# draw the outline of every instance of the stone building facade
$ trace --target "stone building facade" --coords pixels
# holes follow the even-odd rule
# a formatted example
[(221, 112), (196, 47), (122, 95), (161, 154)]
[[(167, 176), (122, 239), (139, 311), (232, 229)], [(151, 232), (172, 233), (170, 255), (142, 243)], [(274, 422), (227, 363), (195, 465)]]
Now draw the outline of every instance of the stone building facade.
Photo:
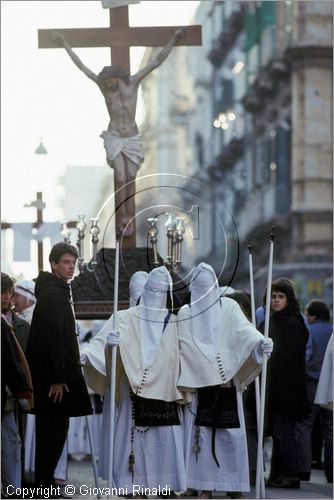
[[(159, 151), (181, 126), (183, 133), (170, 148), (170, 152), (180, 149), (186, 152), (186, 158), (180, 157), (171, 165), (192, 179), (184, 186), (189, 188), (198, 180), (198, 198), (201, 206), (201, 185), (210, 192), (209, 203), (205, 199), (200, 217), (202, 236), (197, 242), (188, 242), (193, 248), (191, 265), (201, 260), (211, 263), (224, 283), (233, 277), (233, 286), (248, 289), (248, 238), (253, 246), (256, 296), (259, 303), (266, 284), (270, 230), (275, 225), (274, 277), (286, 276), (292, 279), (302, 304), (314, 297), (324, 298), (327, 302), (332, 303), (332, 204), (333, 184), (332, 161), (332, 114), (333, 106), (332, 85), (333, 7), (331, 1), (312, 2), (304, 1), (229, 1), (200, 2), (194, 21), (202, 25), (202, 47), (183, 49), (183, 61), (177, 62), (183, 76), (176, 78), (172, 58), (154, 75), (156, 88), (147, 79), (143, 97), (150, 106), (150, 117), (155, 110), (147, 96), (155, 95), (158, 102), (169, 103), (176, 81), (178, 93), (187, 97), (187, 106), (183, 108), (182, 122), (177, 122), (170, 112), (164, 114), (166, 133), (159, 128), (159, 136), (146, 143), (151, 151)], [(156, 121), (144, 123), (144, 134), (154, 134), (162, 117), (156, 113)], [(160, 161), (155, 155), (155, 160), (146, 166), (159, 172)], [(165, 73), (160, 83), (158, 73), (163, 69)], [(172, 87), (166, 85), (172, 74)], [(180, 100), (176, 108), (182, 110)]]

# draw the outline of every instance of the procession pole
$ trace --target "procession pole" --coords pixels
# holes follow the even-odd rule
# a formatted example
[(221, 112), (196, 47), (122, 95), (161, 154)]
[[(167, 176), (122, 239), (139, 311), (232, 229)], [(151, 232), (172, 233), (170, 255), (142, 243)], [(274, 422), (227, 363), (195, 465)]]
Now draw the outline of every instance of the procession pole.
[(92, 459), (93, 470), (95, 485), (97, 489), (98, 493), (97, 494), (97, 498), (99, 499), (103, 498), (101, 496), (98, 477), (97, 466), (97, 462), (95, 450), (94, 441), (92, 435), (92, 431), (91, 422), (88, 415), (85, 416), (86, 421), (86, 425), (88, 436), (89, 443)]
[[(110, 424), (109, 457), (108, 480), (109, 491), (111, 492), (113, 487), (113, 470), (114, 448), (115, 403), (116, 383), (116, 371), (117, 349), (118, 345), (113, 345), (111, 351), (111, 364), (110, 387)], [(118, 296), (119, 274), (119, 241), (116, 239), (115, 256), (114, 287), (114, 299), (113, 322), (113, 331), (116, 331), (116, 318), (118, 307)], [(111, 494), (107, 497), (110, 498)]]
[[(91, 425), (88, 415), (85, 415), (85, 421), (88, 437), (92, 461), (95, 484), (98, 491), (97, 498), (99, 499), (101, 498), (98, 478), (97, 469), (97, 463), (94, 444), (92, 436)], [(79, 337), (75, 315), (73, 296), (72, 290), (71, 283), (69, 283), (70, 298), (70, 302), (74, 318), (75, 324), (75, 329), (77, 336), (78, 347), (80, 353), (79, 341)]]
[[(251, 308), (251, 317), (253, 326), (256, 328), (255, 297), (254, 288), (253, 266), (252, 251), (251, 243), (248, 239), (249, 261), (249, 272), (250, 286)], [(259, 437), (260, 412), (260, 391), (259, 376), (257, 376), (255, 380), (255, 388), (256, 410), (257, 434)], [(262, 467), (260, 468), (261, 478), (261, 495), (264, 499), (265, 493), (264, 474), (263, 459), (262, 462)]]
[[(262, 364), (261, 389), (260, 412), (260, 416), (258, 440), (257, 459), (256, 482), (256, 499), (260, 499), (260, 484), (261, 480), (260, 471), (263, 466), (263, 446), (264, 424), (265, 402), (266, 387), (267, 367), (267, 361), (268, 357), (264, 353)], [(274, 226), (272, 229), (270, 236), (270, 245), (268, 269), (266, 299), (264, 335), (265, 339), (268, 339), (269, 330), (271, 297), (272, 274), (274, 239)]]

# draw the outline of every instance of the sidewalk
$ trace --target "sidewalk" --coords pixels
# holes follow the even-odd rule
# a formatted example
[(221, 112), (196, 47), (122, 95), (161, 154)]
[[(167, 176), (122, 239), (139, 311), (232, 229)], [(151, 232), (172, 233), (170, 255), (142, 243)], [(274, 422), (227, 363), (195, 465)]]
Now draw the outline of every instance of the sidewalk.
[[(302, 482), (300, 489), (288, 489), (266, 488), (266, 498), (271, 499), (298, 499), (302, 500), (315, 499), (333, 499), (333, 485), (326, 482), (323, 471), (319, 470), (312, 470), (311, 482)], [(69, 460), (69, 483), (75, 487), (75, 493), (72, 499), (92, 499), (97, 498), (95, 487), (93, 470), (91, 461), (78, 461)], [(255, 490), (253, 487), (250, 492), (245, 495), (250, 499), (255, 499)], [(99, 487), (102, 489), (108, 486), (106, 481), (99, 480)], [(217, 499), (222, 498), (226, 498), (225, 493), (217, 494), (213, 497)], [(101, 498), (107, 498), (107, 494), (102, 494)]]

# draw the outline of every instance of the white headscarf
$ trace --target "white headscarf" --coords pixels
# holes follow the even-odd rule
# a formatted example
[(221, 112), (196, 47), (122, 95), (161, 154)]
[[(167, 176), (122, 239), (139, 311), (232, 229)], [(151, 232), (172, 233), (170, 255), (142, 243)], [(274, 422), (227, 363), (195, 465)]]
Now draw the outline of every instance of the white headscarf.
[(141, 355), (142, 368), (144, 369), (152, 365), (159, 351), (160, 344), (164, 328), (164, 322), (168, 312), (166, 308), (167, 292), (172, 293), (172, 279), (166, 267), (162, 266), (154, 269), (149, 274), (143, 290), (141, 294), (139, 306)]
[(190, 284), (191, 300), (191, 314), (192, 336), (195, 343), (204, 355), (211, 361), (215, 360), (219, 349), (219, 344), (221, 328), (220, 291), (216, 275), (213, 269), (210, 265), (201, 262), (193, 271), (192, 279)]
[(132, 275), (130, 280), (129, 287), (130, 296), (129, 305), (131, 307), (133, 307), (137, 305), (138, 298), (139, 298), (142, 292), (148, 277), (148, 273), (144, 271), (138, 271)]
[(21, 281), (17, 281), (15, 285), (14, 292), (19, 294), (27, 298), (33, 302), (34, 303), (36, 303), (35, 290), (35, 282), (31, 280), (19, 280)]

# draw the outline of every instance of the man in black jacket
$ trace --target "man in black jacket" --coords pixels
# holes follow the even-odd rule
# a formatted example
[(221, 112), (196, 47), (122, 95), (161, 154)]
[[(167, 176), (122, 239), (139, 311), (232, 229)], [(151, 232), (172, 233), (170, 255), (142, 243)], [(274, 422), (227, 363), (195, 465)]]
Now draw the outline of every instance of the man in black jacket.
[[(1, 435), (1, 473), (3, 486), (10, 485), (17, 487), (21, 487), (22, 483), (24, 458), (24, 438), (25, 418), (18, 403), (16, 398), (7, 390), (7, 394), (2, 422)], [(23, 351), (26, 351), (29, 335), (30, 326), (27, 322), (17, 316), (13, 309), (13, 303), (14, 281), (10, 276), (5, 273), (1, 272), (1, 313), (9, 328), (12, 329), (11, 335), (15, 334), (15, 337)], [(6, 355), (3, 351), (2, 356), (3, 361), (6, 359)]]
[(40, 271), (36, 282), (35, 293), (37, 301), (33, 315), (27, 352), (27, 356), (32, 376), (35, 399), (36, 431), (35, 480), (37, 486), (50, 487), (53, 483), (54, 471), (63, 449), (67, 435), (69, 423), (69, 417), (91, 414), (92, 410), (86, 385), (81, 371), (79, 351), (76, 333), (74, 313), (68, 281), (73, 278), (77, 257), (77, 251), (74, 247), (66, 243), (57, 243), (52, 249), (49, 257), (52, 273)]

